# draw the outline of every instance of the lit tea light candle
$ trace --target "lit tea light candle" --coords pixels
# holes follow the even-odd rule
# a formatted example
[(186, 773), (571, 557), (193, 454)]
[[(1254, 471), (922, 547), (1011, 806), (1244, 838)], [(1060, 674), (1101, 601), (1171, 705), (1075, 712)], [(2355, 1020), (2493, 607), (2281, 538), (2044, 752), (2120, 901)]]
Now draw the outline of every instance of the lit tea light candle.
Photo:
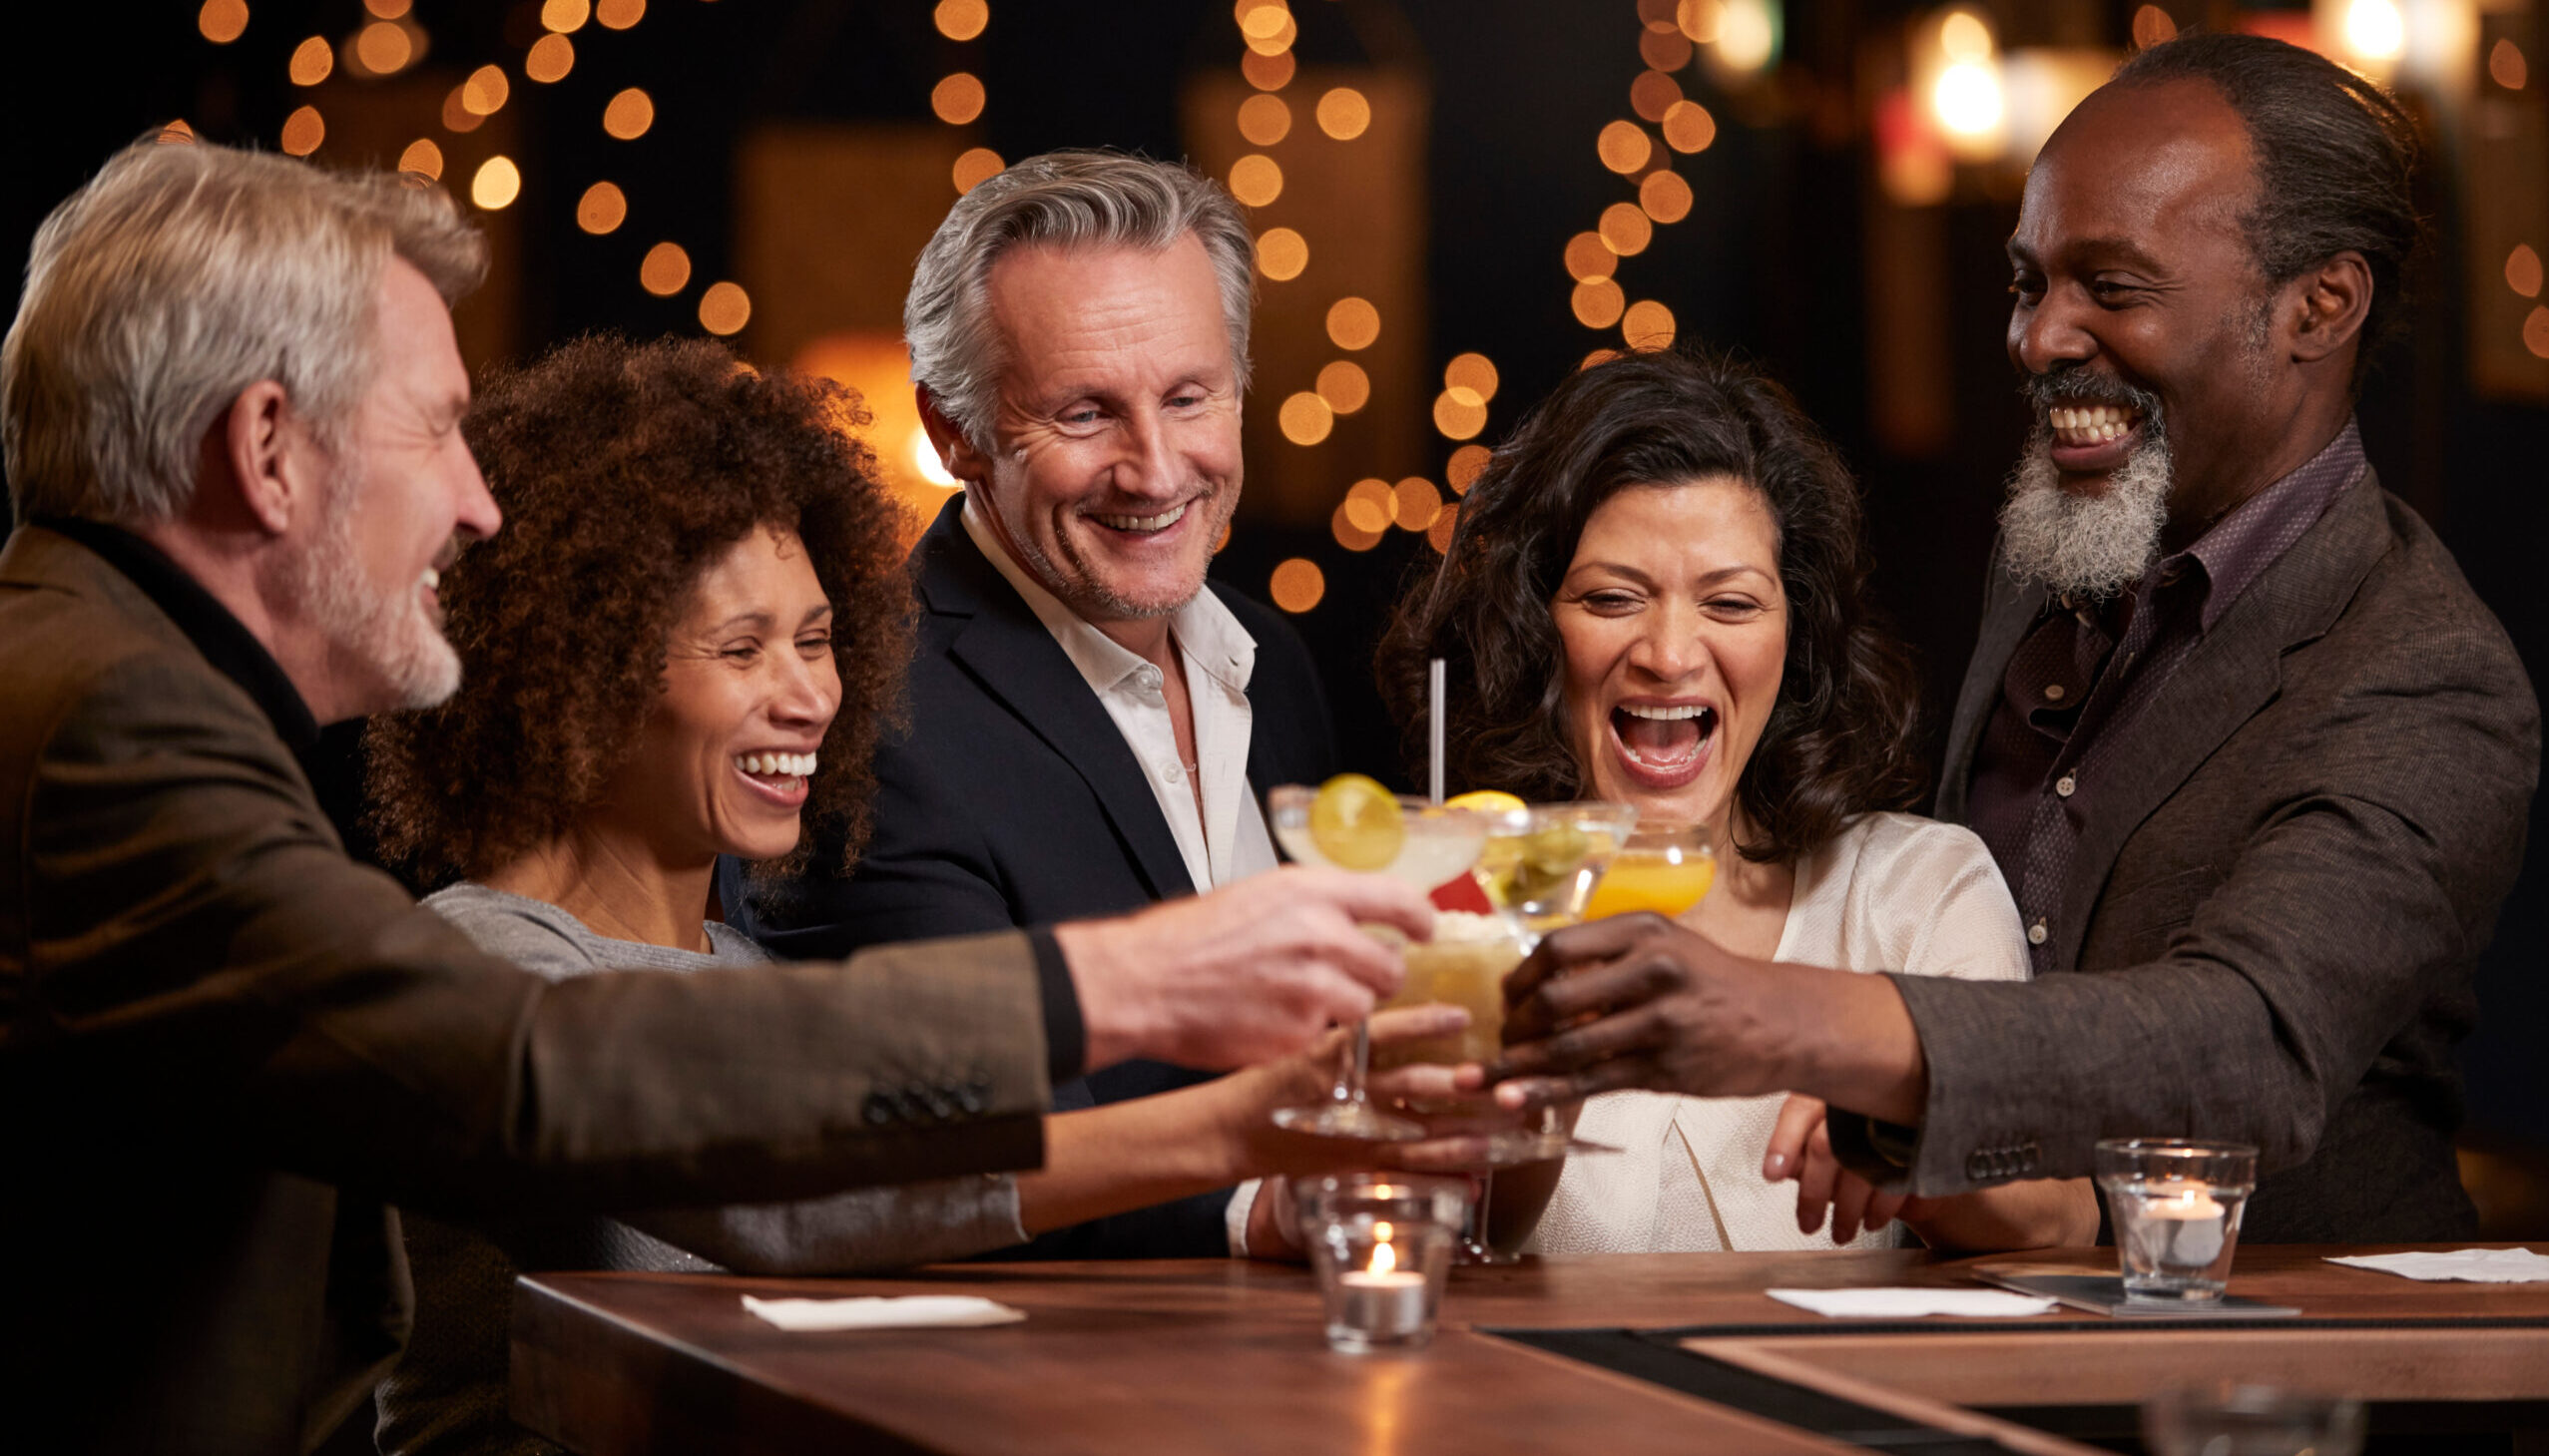
[(1425, 1278), (1422, 1271), (1400, 1268), (1391, 1225), (1383, 1221), (1372, 1226), (1376, 1242), (1367, 1269), (1346, 1271), (1336, 1275), (1343, 1296), (1345, 1321), (1377, 1338), (1395, 1338), (1413, 1334), (1424, 1326)]
[(2208, 1186), (2188, 1180), (2163, 1181), (2148, 1184), (2144, 1212), (2147, 1216), (2184, 1220), (2221, 1218), (2225, 1213), (2224, 1206), (2213, 1198)]
[(2206, 1185), (2192, 1180), (2157, 1180), (2145, 1186), (2136, 1211), (2143, 1223), (2141, 1243), (2153, 1266), (2167, 1269), (2207, 1269), (2223, 1253), (2227, 1239), (2227, 1210)]

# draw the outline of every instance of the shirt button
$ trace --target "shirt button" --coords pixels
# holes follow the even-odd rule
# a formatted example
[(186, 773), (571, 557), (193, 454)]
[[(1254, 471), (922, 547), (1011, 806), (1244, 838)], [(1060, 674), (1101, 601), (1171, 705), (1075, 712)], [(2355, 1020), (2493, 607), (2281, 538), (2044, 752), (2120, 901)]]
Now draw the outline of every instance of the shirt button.
[(1162, 769), (1162, 776), (1170, 783), (1174, 784), (1182, 782), (1184, 778), (1182, 766), (1173, 764)]
[(2073, 795), (2076, 790), (2076, 780), (2073, 775), (2067, 774), (2057, 780), (2054, 786), (2056, 792), (2059, 796), (2067, 798)]
[(2044, 698), (2049, 702), (2060, 702), (2066, 697), (2066, 688), (2060, 684), (2049, 684), (2042, 690)]
[(2026, 937), (2031, 945), (2041, 945), (2046, 941), (2048, 934), (2046, 923), (2040, 919), (2027, 926)]

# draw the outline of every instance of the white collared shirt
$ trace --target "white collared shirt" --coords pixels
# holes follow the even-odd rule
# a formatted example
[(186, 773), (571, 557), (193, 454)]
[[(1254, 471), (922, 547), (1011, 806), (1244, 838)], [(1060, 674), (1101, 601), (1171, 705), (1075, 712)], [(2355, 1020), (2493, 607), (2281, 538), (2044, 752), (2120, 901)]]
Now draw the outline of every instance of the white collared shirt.
[(1086, 681), (1141, 765), (1198, 893), (1273, 868), (1278, 860), (1247, 771), (1254, 714), (1247, 694), (1258, 645), (1229, 610), (1209, 588), (1170, 616), (1170, 632), (1185, 667), (1203, 801), (1202, 815), (1178, 750), (1160, 669), (1099, 631), (1028, 575), (982, 521), (969, 494), (960, 517), (970, 538), (1030, 607)]

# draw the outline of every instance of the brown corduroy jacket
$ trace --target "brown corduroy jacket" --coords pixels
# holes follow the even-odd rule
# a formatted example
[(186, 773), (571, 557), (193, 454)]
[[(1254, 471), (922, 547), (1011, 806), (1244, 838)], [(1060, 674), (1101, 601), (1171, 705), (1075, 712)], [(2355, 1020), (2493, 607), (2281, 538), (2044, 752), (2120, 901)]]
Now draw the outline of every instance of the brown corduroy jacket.
[[(1928, 1059), (1928, 1098), (1908, 1169), (1913, 1189), (1940, 1196), (2022, 1177), (2087, 1176), (2096, 1139), (2123, 1136), (2226, 1138), (2259, 1146), (2264, 1174), (2243, 1225), (2248, 1240), (2367, 1242), (2465, 1237), (2475, 1222), (2453, 1160), (2462, 1088), (2451, 1050), (2476, 1015), (2470, 974), (2519, 867), (2541, 756), (2539, 707), (2512, 645), (2430, 530), (2368, 471), (2225, 613), (2131, 726), (2126, 750), (2107, 765), (2061, 901), (2057, 971), (2029, 984), (1897, 977)], [(1949, 736), (1938, 813), (1961, 821), (1977, 742), (2011, 655), (2044, 603), (2043, 593), (1997, 572)], [(1864, 1136), (1864, 1120), (1834, 1119), (1835, 1146), (1863, 1170), (1900, 1175)]]
[(63, 533), (27, 525), (0, 552), (0, 1238), (10, 1268), (0, 1300), (0, 1406), (10, 1429), (46, 1450), (290, 1453), (323, 1438), (399, 1352), (409, 1301), (393, 1204), (454, 1212), (587, 1210), (809, 1197), (849, 1186), (1036, 1166), (1049, 1058), (1033, 950), (1023, 932), (890, 947), (851, 960), (686, 976), (634, 972), (552, 982), (488, 957), (384, 875), (348, 860), (272, 720), (135, 581)]

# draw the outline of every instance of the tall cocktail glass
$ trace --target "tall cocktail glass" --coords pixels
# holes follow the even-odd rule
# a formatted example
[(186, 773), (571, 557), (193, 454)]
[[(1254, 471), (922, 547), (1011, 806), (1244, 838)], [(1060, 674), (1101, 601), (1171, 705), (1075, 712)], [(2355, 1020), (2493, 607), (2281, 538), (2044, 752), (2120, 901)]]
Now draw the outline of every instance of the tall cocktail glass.
[[(1468, 871), (1477, 861), (1487, 835), (1487, 818), (1474, 812), (1432, 804), (1421, 798), (1398, 796), (1399, 839), (1385, 861), (1353, 866), (1357, 871), (1388, 875), (1424, 893)], [(1329, 1098), (1313, 1106), (1278, 1109), (1273, 1117), (1278, 1127), (1310, 1135), (1377, 1142), (1415, 1141), (1426, 1136), (1421, 1124), (1381, 1113), (1370, 1105), (1364, 1089), (1369, 1057), (1368, 1021), (1358, 1021)], [(1275, 839), (1294, 862), (1346, 868), (1321, 850), (1311, 825), (1311, 811), (1318, 791), (1302, 785), (1282, 785), (1269, 795), (1270, 820)], [(1394, 930), (1371, 925), (1366, 932), (1395, 944), (1402, 940)]]

